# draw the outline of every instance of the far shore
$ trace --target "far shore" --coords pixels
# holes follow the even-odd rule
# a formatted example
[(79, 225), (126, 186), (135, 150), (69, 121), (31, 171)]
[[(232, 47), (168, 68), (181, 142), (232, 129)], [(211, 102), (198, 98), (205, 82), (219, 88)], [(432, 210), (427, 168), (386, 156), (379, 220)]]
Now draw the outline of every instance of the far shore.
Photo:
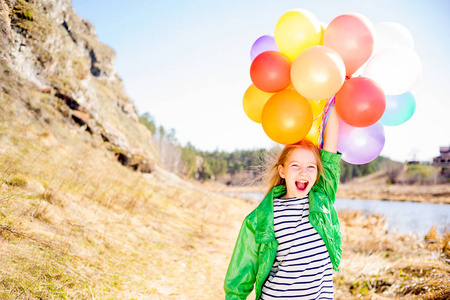
[[(432, 185), (389, 185), (383, 184), (379, 185), (375, 184), (353, 183), (339, 185), (336, 197), (350, 199), (373, 200), (396, 201), (405, 201), (442, 204), (450, 204), (450, 184)], [(228, 186), (217, 183), (205, 183), (208, 187), (208, 189), (216, 192), (227, 193), (265, 193), (266, 191), (264, 187), (260, 186)]]
[(427, 203), (446, 204), (450, 204), (450, 184), (442, 185), (389, 185), (382, 186), (358, 184), (341, 184), (338, 189), (337, 196), (339, 198), (355, 199), (374, 200), (399, 201), (406, 201)]

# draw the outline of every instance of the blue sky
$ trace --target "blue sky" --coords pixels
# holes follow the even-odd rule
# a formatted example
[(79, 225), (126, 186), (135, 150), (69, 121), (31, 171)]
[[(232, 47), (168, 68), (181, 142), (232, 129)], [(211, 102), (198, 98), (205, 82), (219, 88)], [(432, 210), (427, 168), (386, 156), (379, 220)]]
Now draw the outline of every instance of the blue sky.
[(291, 1), (240, 0), (218, 1), (197, 0), (191, 1), (154, 1), (134, 0), (126, 2), (117, 0), (72, 0), (76, 13), (89, 20), (95, 27), (100, 41), (110, 46), (117, 54), (115, 68), (123, 80), (127, 94), (133, 99), (140, 113), (149, 112), (155, 119), (157, 124), (176, 131), (176, 136), (183, 146), (189, 141), (196, 147), (203, 150), (221, 150), (250, 149), (274, 146), (273, 142), (266, 136), (260, 124), (251, 121), (245, 114), (242, 107), (242, 96), (251, 83), (249, 72), (251, 46), (256, 39), (265, 34), (273, 35), (276, 23), (285, 12), (299, 8), (310, 10), (320, 21), (327, 24), (338, 15), (351, 12), (363, 14), (375, 25), (381, 22), (395, 22), (404, 25), (413, 34), (415, 50), (421, 59), (423, 68), (420, 82), (411, 90), (416, 100), (416, 112), (406, 123), (393, 127), (385, 127), (386, 143), (381, 155), (400, 161), (415, 159), (428, 160), (439, 154), (439, 146), (450, 146), (450, 59), (449, 54), (450, 44), (449, 27), (450, 0), (403, 0)]

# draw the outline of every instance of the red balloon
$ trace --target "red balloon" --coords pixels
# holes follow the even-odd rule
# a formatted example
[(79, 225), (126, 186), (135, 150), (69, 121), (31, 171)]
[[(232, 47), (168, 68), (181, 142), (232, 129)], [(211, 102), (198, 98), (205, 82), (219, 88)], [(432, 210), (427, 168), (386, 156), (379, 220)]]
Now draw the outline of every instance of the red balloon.
[(336, 95), (335, 104), (338, 114), (345, 123), (355, 127), (365, 127), (373, 124), (379, 120), (385, 111), (386, 103), (385, 94), (379, 85), (374, 81), (365, 77), (356, 77), (345, 81), (342, 87)]
[(250, 74), (253, 84), (259, 89), (265, 92), (273, 93), (286, 89), (290, 84), (290, 69), (291, 63), (288, 57), (277, 51), (265, 51), (258, 55), (253, 61), (250, 68)]

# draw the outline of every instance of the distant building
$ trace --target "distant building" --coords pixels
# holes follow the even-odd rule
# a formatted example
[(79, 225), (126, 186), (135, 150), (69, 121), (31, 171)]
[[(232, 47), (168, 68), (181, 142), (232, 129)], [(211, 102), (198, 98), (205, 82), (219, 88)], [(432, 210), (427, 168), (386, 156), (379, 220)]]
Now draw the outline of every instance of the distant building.
[(433, 165), (442, 168), (441, 170), (441, 174), (448, 178), (450, 178), (450, 146), (446, 147), (440, 147), (440, 156), (433, 158)]

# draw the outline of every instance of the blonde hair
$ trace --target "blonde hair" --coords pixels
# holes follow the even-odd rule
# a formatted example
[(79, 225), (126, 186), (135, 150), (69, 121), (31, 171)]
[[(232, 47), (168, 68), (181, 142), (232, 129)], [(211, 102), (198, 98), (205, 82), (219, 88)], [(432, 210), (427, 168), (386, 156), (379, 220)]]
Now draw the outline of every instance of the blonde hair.
[(272, 157), (272, 161), (268, 167), (266, 167), (265, 185), (268, 189), (267, 192), (271, 190), (275, 186), (281, 185), (285, 185), (285, 179), (280, 176), (278, 169), (280, 165), (283, 166), (286, 162), (293, 151), (297, 149), (303, 149), (310, 150), (314, 155), (316, 160), (317, 168), (317, 175), (315, 184), (317, 183), (323, 171), (322, 161), (320, 151), (311, 141), (307, 140), (302, 140), (294, 144), (290, 144), (285, 146), (281, 152), (281, 153), (276, 156)]

